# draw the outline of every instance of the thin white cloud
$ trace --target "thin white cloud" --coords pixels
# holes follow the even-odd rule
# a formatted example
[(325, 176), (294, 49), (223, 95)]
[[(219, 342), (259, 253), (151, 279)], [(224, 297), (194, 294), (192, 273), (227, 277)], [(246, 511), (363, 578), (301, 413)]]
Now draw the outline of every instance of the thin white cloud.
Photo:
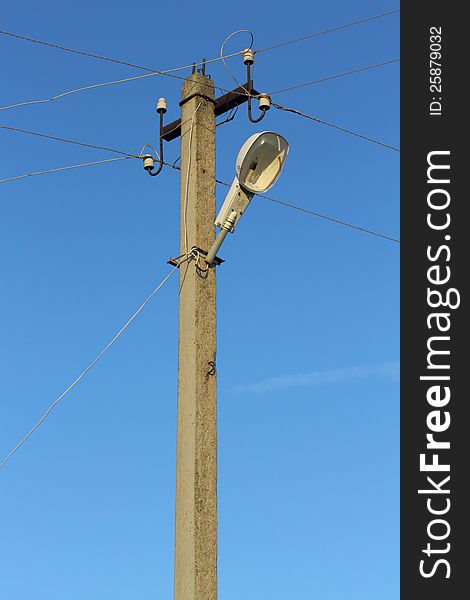
[(369, 365), (311, 372), (271, 378), (255, 383), (239, 385), (232, 389), (234, 393), (261, 393), (293, 387), (302, 387), (333, 383), (349, 380), (369, 378), (384, 378), (395, 381), (399, 381), (399, 374), (400, 366), (398, 361), (390, 361), (375, 365)]

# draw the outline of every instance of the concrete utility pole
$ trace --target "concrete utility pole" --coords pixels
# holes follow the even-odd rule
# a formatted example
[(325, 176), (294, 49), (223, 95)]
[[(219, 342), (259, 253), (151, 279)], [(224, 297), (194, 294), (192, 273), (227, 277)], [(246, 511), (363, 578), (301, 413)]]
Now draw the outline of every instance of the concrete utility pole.
[[(217, 437), (215, 360), (216, 352), (216, 269), (212, 268), (206, 273), (197, 270), (195, 260), (180, 265), (179, 329), (178, 410), (175, 553), (175, 600), (217, 600)], [(207, 251), (213, 243), (215, 235), (215, 126), (213, 82), (200, 73), (194, 73), (185, 82), (182, 89), (181, 140), (181, 191), (180, 254), (183, 255), (194, 246)]]

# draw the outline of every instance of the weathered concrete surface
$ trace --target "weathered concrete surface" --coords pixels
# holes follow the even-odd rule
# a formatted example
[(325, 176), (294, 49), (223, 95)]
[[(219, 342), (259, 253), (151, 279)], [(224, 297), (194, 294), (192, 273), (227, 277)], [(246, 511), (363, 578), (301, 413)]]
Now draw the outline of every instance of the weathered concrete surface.
[[(198, 274), (193, 261), (180, 266), (178, 401), (177, 471), (176, 492), (175, 569), (175, 600), (217, 600), (217, 447), (216, 376), (210, 362), (215, 363), (216, 349), (216, 282), (215, 269), (210, 269), (207, 279)], [(180, 254), (186, 253), (186, 236), (189, 249), (196, 246), (209, 251), (215, 236), (215, 120), (212, 103), (197, 94), (182, 106), (181, 169), (181, 215)], [(197, 93), (214, 98), (213, 83), (197, 72), (183, 84), (182, 99)], [(186, 187), (189, 160), (190, 164), (189, 187)]]

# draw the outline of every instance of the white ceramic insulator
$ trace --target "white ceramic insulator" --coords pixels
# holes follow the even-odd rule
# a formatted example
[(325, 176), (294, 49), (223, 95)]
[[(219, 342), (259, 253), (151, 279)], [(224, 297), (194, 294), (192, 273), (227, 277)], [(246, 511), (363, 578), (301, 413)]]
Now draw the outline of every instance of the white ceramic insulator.
[(261, 94), (258, 99), (259, 105), (259, 109), (262, 110), (269, 110), (271, 106), (271, 101), (270, 97), (266, 94)]
[(157, 106), (156, 108), (157, 112), (161, 112), (166, 113), (167, 111), (167, 106), (166, 99), (164, 98), (159, 98), (158, 103), (157, 101)]
[(243, 60), (245, 65), (250, 64), (251, 66), (254, 62), (254, 54), (252, 50), (250, 49), (246, 49), (243, 53)]
[(155, 162), (154, 157), (150, 155), (148, 155), (144, 157), (144, 168), (147, 169), (153, 169)]

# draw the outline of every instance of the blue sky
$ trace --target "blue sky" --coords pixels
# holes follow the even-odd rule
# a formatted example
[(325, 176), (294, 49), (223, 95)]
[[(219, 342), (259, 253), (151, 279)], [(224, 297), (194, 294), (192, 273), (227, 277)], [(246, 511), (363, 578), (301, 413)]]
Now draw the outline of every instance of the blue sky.
[[(327, 600), (390, 600), (398, 597), (399, 325), (398, 245), (257, 198), (223, 248), (224, 264), (218, 275), (219, 507), (219, 595), (222, 600), (308, 598)], [(109, 353), (0, 472), (0, 596), (9, 600), (160, 599), (172, 597), (177, 349), (177, 279), (171, 279)], [(136, 159), (0, 184), (0, 331), (0, 456), (6, 455), (58, 395), (92, 359), (168, 271), (167, 259), (179, 248), (179, 181), (177, 172), (167, 168), (157, 179), (148, 177)], [(76, 5), (27, 1), (2, 7), (1, 29), (161, 69), (217, 56), (223, 39), (238, 28), (251, 29), (258, 48), (397, 8), (397, 3), (357, 1), (232, 4), (150, 4), (86, 0)], [(291, 147), (286, 167), (271, 194), (277, 198), (399, 238), (399, 154), (273, 108), (260, 126), (250, 124), (242, 107), (234, 121), (217, 129), (217, 176), (231, 182), (237, 149), (250, 134), (268, 128), (285, 135)], [(47, 104), (20, 108), (0, 113), (0, 123), (133, 152), (156, 138), (157, 122), (154, 110), (156, 98), (167, 97), (169, 121), (178, 117), (180, 81), (165, 77), (150, 78), (81, 93)], [(254, 84), (261, 92), (277, 89), (399, 57), (398, 15), (257, 55)], [(276, 101), (399, 147), (398, 63), (275, 96)], [(142, 74), (137, 70), (0, 36), (1, 105), (47, 97), (77, 87)], [(114, 157), (110, 154), (0, 130), (0, 179), (24, 173)], [(234, 84), (220, 62), (207, 68), (218, 85), (229, 88)], [(179, 157), (179, 141), (165, 145), (167, 161)], [(240, 59), (231, 59), (230, 66), (243, 80), (244, 68)], [(245, 39), (234, 37), (225, 50), (243, 49)], [(219, 188), (218, 205), (227, 190)]]

